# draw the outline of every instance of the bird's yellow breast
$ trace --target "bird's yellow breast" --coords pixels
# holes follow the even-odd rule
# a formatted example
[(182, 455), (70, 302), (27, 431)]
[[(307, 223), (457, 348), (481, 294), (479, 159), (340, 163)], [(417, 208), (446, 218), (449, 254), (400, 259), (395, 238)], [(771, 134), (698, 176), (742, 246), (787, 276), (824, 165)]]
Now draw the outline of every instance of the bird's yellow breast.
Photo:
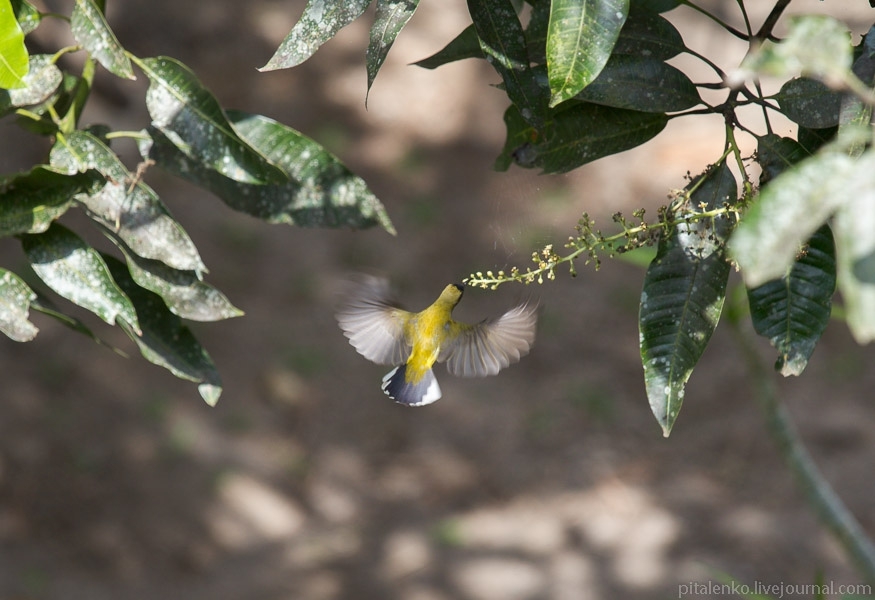
[(447, 287), (438, 299), (430, 306), (421, 312), (413, 315), (405, 326), (405, 335), (411, 346), (411, 353), (407, 363), (406, 380), (412, 383), (417, 383), (436, 361), (442, 348), (449, 340), (452, 329), (452, 311), (461, 296), (461, 292), (454, 285)]

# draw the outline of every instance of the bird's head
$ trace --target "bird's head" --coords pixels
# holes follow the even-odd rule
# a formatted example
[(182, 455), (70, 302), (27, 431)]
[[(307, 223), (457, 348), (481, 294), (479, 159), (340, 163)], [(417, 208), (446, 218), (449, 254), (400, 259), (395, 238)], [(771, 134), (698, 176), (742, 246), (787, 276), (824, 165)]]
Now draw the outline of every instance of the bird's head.
[(464, 287), (460, 284), (451, 284), (445, 287), (438, 300), (438, 302), (445, 303), (452, 307), (454, 307), (460, 300), (464, 292)]

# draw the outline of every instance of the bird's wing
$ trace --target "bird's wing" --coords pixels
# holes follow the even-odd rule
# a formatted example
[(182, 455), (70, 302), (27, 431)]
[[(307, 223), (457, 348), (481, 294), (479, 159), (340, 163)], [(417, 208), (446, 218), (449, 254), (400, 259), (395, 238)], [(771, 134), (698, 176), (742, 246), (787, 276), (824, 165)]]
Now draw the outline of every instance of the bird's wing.
[(497, 318), (485, 320), (475, 325), (469, 325), (453, 322), (449, 337), (451, 341), (446, 346), (438, 360), (446, 361), (449, 372), (457, 376), (470, 377), (493, 375), (527, 354), (534, 341), (537, 315), (537, 305), (525, 303), (510, 310)]
[(336, 314), (337, 322), (352, 346), (361, 354), (375, 363), (389, 365), (397, 365), (406, 362), (410, 352), (410, 347), (404, 335), (404, 326), (412, 314), (399, 308), (392, 298), (388, 281), (382, 278), (370, 276), (361, 276), (348, 282)]

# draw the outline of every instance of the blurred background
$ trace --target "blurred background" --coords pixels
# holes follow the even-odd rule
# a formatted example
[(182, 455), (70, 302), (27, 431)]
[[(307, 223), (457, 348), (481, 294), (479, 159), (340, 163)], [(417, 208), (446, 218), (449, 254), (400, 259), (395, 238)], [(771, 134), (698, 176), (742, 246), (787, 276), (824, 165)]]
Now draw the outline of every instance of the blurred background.
[[(27, 345), (0, 338), (0, 600), (61, 599), (547, 600), (679, 597), (680, 585), (732, 577), (746, 583), (858, 582), (853, 568), (810, 511), (768, 437), (738, 350), (726, 327), (720, 327), (688, 386), (684, 408), (671, 438), (664, 440), (647, 404), (638, 352), (637, 311), (643, 269), (610, 259), (544, 286), (503, 286), (497, 293), (470, 289), (455, 315), (461, 320), (476, 321), (532, 296), (544, 306), (533, 353), (495, 378), (463, 380), (438, 372), (445, 398), (424, 409), (396, 406), (379, 391), (385, 368), (368, 363), (349, 346), (331, 315), (337, 283), (347, 273), (363, 270), (390, 276), (404, 305), (417, 310), (472, 271), (528, 265), (532, 251), (552, 241), (561, 247), (584, 210), (610, 232), (610, 214), (645, 207), (651, 213), (723, 151), (721, 118), (676, 119), (652, 143), (559, 177), (516, 169), (500, 174), (490, 168), (503, 143), (504, 94), (492, 86), (500, 80), (483, 61), (465, 61), (429, 71), (408, 65), (441, 48), (469, 23), (464, 0), (424, 0), (379, 73), (366, 108), (364, 55), (372, 9), (298, 69), (257, 73), (298, 18), (305, 3), (288, 0), (177, 2), (170, 0), (108, 1), (109, 20), (124, 47), (140, 57), (167, 54), (188, 64), (226, 107), (266, 114), (322, 142), (365, 180), (386, 205), (399, 236), (379, 231), (311, 230), (269, 225), (231, 211), (211, 195), (151, 168), (145, 177), (192, 236), (211, 272), (208, 279), (247, 314), (241, 319), (191, 326), (223, 374), (224, 394), (215, 409), (202, 402), (193, 386), (142, 360), (126, 338), (78, 312), (99, 334), (133, 355), (127, 360), (35, 313), (39, 336)], [(875, 534), (872, 468), (875, 459), (874, 350), (856, 346), (841, 322), (831, 324), (802, 378), (775, 381), (817, 462), (866, 529)], [(134, 131), (148, 124), (143, 98), (148, 81), (121, 82), (103, 72), (86, 121)], [(731, 68), (747, 49), (688, 8), (668, 13), (689, 46)], [(2, 173), (43, 161), (48, 149), (6, 120), (0, 123)], [(865, 33), (875, 14), (867, 2), (797, 1), (792, 10), (830, 12)], [(26, 263), (16, 240), (2, 239), (3, 265), (20, 271)], [(67, 26), (45, 22), (36, 38), (55, 49)], [(734, 2), (704, 2), (729, 22), (743, 28)], [(714, 81), (692, 58), (674, 60), (698, 81)], [(139, 162), (132, 142), (115, 144), (131, 169)], [(749, 3), (755, 28), (773, 3)], [(70, 1), (41, 5), (68, 14)], [(762, 341), (762, 360), (773, 362), (775, 353)]]

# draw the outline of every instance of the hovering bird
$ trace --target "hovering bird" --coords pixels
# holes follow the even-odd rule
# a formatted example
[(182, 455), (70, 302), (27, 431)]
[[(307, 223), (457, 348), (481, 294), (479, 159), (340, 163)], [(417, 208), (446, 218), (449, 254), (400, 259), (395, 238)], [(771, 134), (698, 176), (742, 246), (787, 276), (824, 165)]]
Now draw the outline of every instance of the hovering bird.
[(387, 279), (362, 275), (351, 282), (336, 316), (340, 328), (358, 352), (375, 363), (396, 366), (383, 379), (382, 390), (398, 403), (413, 406), (420, 406), (432, 403), (441, 397), (441, 391), (432, 369), (435, 362), (445, 362), (450, 373), (458, 376), (475, 377), (494, 375), (527, 354), (535, 338), (537, 304), (522, 303), (496, 318), (489, 318), (472, 326), (452, 320), (451, 312), (463, 296), (464, 288), (461, 284), (448, 285), (432, 305), (417, 314), (403, 310), (393, 301)]

